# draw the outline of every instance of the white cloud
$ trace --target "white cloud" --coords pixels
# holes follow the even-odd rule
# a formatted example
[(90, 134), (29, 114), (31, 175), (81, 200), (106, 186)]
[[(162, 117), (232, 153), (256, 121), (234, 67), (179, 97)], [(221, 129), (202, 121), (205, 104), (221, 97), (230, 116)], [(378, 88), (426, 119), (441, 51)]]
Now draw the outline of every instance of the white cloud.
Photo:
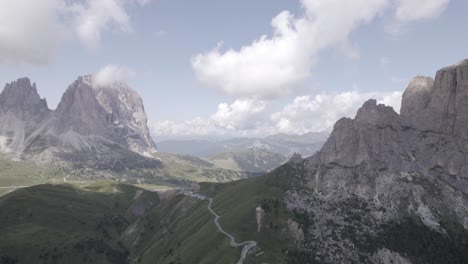
[(150, 3), (152, 0), (132, 0), (141, 6), (144, 6)]
[(386, 25), (386, 29), (387, 33), (397, 36), (408, 32), (407, 25), (412, 22), (434, 19), (444, 12), (446, 8), (450, 2), (450, 0), (395, 0), (395, 10), (394, 17), (392, 22)]
[(248, 99), (244, 100), (237, 100), (230, 105), (226, 103), (222, 103), (218, 105), (218, 111), (214, 114), (210, 118), (217, 127), (230, 131), (234, 131), (252, 129), (261, 121), (261, 117), (266, 107), (266, 103), (262, 101)]
[(439, 16), (446, 8), (450, 1), (451, 0), (397, 0), (397, 4), (395, 16), (398, 22), (408, 22), (420, 20), (429, 19)]
[(123, 66), (110, 64), (100, 69), (97, 73), (92, 76), (93, 83), (98, 87), (108, 87), (115, 83), (122, 82), (127, 82), (131, 78), (132, 78), (137, 74), (133, 70), (127, 67)]
[(87, 0), (85, 4), (74, 4), (73, 9), (76, 14), (76, 23), (75, 27), (76, 33), (80, 40), (90, 49), (96, 49), (100, 42), (102, 32), (113, 27), (116, 27), (125, 32), (129, 32), (132, 30), (130, 24), (130, 18), (125, 10), (123, 1), (117, 0)]
[(268, 114), (265, 112), (267, 103), (259, 100), (247, 99), (243, 100), (239, 99), (230, 104), (224, 103), (220, 103), (216, 112), (207, 118), (198, 117), (188, 121), (180, 122), (175, 122), (167, 120), (155, 122), (150, 125), (151, 130), (156, 137), (163, 136), (173, 136), (177, 137), (196, 136), (251, 136), (257, 134), (264, 133), (265, 122), (268, 122)]
[(322, 131), (331, 128), (337, 120), (343, 117), (354, 117), (357, 110), (367, 99), (374, 98), (379, 102), (393, 107), (398, 113), (400, 108), (402, 92), (370, 92), (362, 93), (355, 91), (348, 91), (335, 94), (321, 93), (314, 96), (300, 96), (295, 98), (293, 102), (285, 106), (280, 112), (274, 113), (271, 117), (276, 130), (279, 133), (303, 134), (312, 131)]
[(216, 113), (207, 118), (198, 117), (192, 120), (181, 122), (175, 122), (166, 120), (153, 123), (151, 129), (156, 138), (161, 137), (213, 136), (248, 137), (261, 137), (277, 133), (298, 134), (321, 131), (331, 128), (336, 121), (342, 117), (354, 117), (357, 110), (367, 99), (374, 98), (379, 102), (393, 107), (398, 112), (400, 108), (402, 92), (367, 92), (349, 91), (334, 94), (322, 92), (314, 96), (298, 96), (290, 103), (277, 112), (271, 112), (267, 102), (255, 100), (237, 100), (230, 105), (224, 103), (219, 105)]
[(245, 97), (273, 98), (296, 91), (300, 83), (309, 77), (313, 66), (318, 61), (318, 52), (326, 48), (337, 46), (343, 48), (354, 57), (359, 56), (349, 43), (348, 37), (351, 32), (361, 24), (369, 22), (383, 10), (387, 5), (388, 0), (357, 0), (353, 1), (343, 0), (301, 0), (304, 12), (304, 16), (296, 17), (287, 11), (282, 12), (272, 19), (271, 24), (274, 32), (271, 38), (265, 35), (238, 50), (229, 49), (225, 52), (221, 51), (221, 45), (210, 51), (196, 55), (192, 59), (192, 66), (199, 81), (204, 84), (226, 94)]
[[(337, 48), (343, 51), (348, 57), (359, 58), (359, 51), (349, 38), (350, 34), (361, 25), (371, 22), (377, 17), (386, 13), (390, 14), (396, 22), (389, 25), (390, 31), (394, 33), (401, 32), (405, 23), (432, 18), (443, 12), (450, 0), (304, 0), (300, 0), (303, 12), (302, 16), (295, 16), (288, 11), (283, 11), (271, 20), (273, 32), (272, 36), (263, 35), (249, 44), (237, 49), (222, 50), (222, 41), (214, 49), (193, 56), (191, 61), (193, 70), (199, 82), (224, 94), (245, 98), (254, 98), (271, 99), (284, 95), (297, 93), (303, 83), (311, 74), (313, 68), (319, 59), (319, 52), (328, 48)], [(383, 60), (382, 64), (388, 63)]]
[(144, 6), (151, 0), (43, 0), (39, 1), (21, 0), (14, 1), (0, 1), (0, 63), (22, 63), (39, 64), (49, 62), (60, 49), (66, 40), (76, 37), (89, 48), (94, 49), (99, 45), (102, 33), (107, 30), (118, 30), (126, 32), (131, 32), (130, 17), (126, 9), (130, 5)]
[(21, 0), (16, 0), (12, 1), (0, 1), (0, 63), (33, 63), (38, 64), (47, 63), (55, 54), (65, 39), (67, 34), (67, 28), (62, 23), (60, 16), (65, 10), (65, 6), (62, 0), (43, 0), (39, 1)]

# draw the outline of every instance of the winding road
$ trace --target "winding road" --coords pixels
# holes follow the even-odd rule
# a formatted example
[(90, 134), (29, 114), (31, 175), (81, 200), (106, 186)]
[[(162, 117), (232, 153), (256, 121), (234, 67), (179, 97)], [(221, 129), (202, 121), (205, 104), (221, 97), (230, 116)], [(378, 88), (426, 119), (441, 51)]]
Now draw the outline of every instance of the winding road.
[(219, 217), (220, 217), (212, 208), (212, 206), (213, 198), (209, 198), (208, 210), (215, 216), (214, 222), (216, 225), (218, 230), (225, 235), (230, 239), (230, 246), (233, 247), (243, 247), (241, 253), (240, 259), (238, 260), (236, 264), (243, 264), (243, 262), (249, 251), (257, 245), (257, 241), (247, 241), (239, 243), (235, 240), (234, 236), (226, 232), (221, 226), (219, 222)]
[(187, 192), (183, 191), (182, 193), (189, 196), (202, 200), (207, 200), (209, 201), (208, 205), (208, 209), (213, 216), (214, 214), (214, 222), (219, 232), (220, 232), (226, 236), (230, 239), (230, 246), (235, 248), (242, 247), (241, 255), (239, 259), (236, 263), (237, 264), (243, 264), (243, 262), (250, 250), (254, 248), (257, 244), (257, 242), (255, 241), (247, 241), (239, 243), (236, 240), (234, 236), (226, 232), (222, 227), (219, 222), (219, 220), (220, 216), (212, 209), (213, 198), (208, 198), (202, 195), (193, 193), (194, 192)]

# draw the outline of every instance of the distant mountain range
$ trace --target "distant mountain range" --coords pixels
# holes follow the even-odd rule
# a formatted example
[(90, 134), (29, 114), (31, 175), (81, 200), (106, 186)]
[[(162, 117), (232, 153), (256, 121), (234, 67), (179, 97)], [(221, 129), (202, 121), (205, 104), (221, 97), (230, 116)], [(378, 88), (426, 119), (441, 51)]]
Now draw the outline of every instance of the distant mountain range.
[(282, 134), (274, 135), (263, 138), (236, 138), (224, 140), (218, 140), (214, 141), (206, 140), (171, 140), (161, 141), (157, 143), (160, 150), (166, 152), (184, 154), (202, 157), (210, 157), (224, 152), (241, 151), (246, 151), (253, 148), (279, 154), (286, 156), (290, 156), (295, 153), (305, 156), (310, 156), (320, 149), (325, 142), (330, 132), (325, 131), (316, 133), (312, 132), (301, 135), (290, 135)]
[(268, 172), (274, 169), (287, 162), (288, 158), (284, 155), (276, 153), (273, 153), (263, 149), (253, 148), (243, 150), (237, 150), (229, 152), (224, 152), (207, 158), (207, 160), (218, 167), (223, 168), (229, 170), (250, 172), (251, 173), (263, 173)]

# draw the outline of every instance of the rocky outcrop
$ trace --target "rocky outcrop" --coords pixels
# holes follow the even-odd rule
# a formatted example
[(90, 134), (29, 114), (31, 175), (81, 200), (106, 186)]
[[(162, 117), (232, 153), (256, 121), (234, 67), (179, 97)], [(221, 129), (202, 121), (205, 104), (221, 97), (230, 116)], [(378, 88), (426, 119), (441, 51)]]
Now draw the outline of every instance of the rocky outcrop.
[(110, 135), (111, 121), (111, 117), (97, 100), (95, 91), (89, 84), (85, 82), (83, 77), (79, 77), (76, 81), (72, 83), (63, 95), (61, 100), (54, 114), (55, 121), (53, 131), (58, 134), (62, 134), (71, 131), (83, 136), (97, 135), (96, 136), (102, 135), (106, 138)]
[[(419, 85), (419, 90), (410, 85), (405, 93), (402, 103), (402, 116), (406, 117), (411, 125), (421, 130), (427, 130), (452, 135), (466, 139), (468, 136), (468, 126), (466, 125), (468, 121), (468, 59), (453, 65), (442, 69), (437, 72), (433, 87), (431, 87), (431, 81), (427, 80), (425, 84)], [(415, 105), (415, 100), (420, 100)]]
[[(417, 77), (413, 79), (403, 95), (400, 116), (390, 107), (380, 105), (374, 100), (368, 101), (358, 110), (355, 119), (343, 118), (337, 122), (328, 140), (319, 152), (301, 162), (288, 162), (289, 168), (285, 175), (295, 175), (296, 179), (288, 181), (297, 183), (287, 193), (285, 200), (288, 209), (296, 213), (301, 212), (310, 220), (307, 233), (300, 247), (311, 252), (325, 263), (345, 263), (365, 259), (370, 262), (387, 263), (393, 259), (405, 263), (410, 262), (400, 257), (408, 252), (393, 252), (402, 248), (388, 243), (381, 237), (393, 237), (397, 231), (413, 225), (427, 233), (443, 234), (438, 238), (449, 241), (458, 235), (451, 229), (452, 225), (465, 231), (468, 227), (468, 60), (437, 71), (435, 81), (428, 77)], [(399, 228), (388, 228), (398, 224)], [(373, 252), (369, 256), (362, 252)], [(375, 241), (372, 246), (367, 241)]]
[(11, 112), (16, 116), (21, 119), (31, 119), (36, 116), (41, 115), (50, 111), (48, 108), (47, 103), (45, 99), (41, 99), (37, 91), (35, 82), (31, 85), (30, 79), (26, 78), (21, 78), (11, 83), (7, 84), (4, 89), (0, 95), (0, 108), (5, 112)]
[(406, 119), (411, 119), (411, 123), (418, 122), (414, 118), (416, 117), (426, 109), (430, 101), (431, 101), (434, 84), (434, 80), (430, 77), (418, 76), (411, 81), (409, 85), (406, 89), (403, 95), (402, 99), (402, 103), (400, 111), (401, 116)]
[(11, 153), (19, 153), (23, 150), (29, 139), (39, 127), (41, 123), (46, 123), (50, 115), (51, 111), (48, 109), (46, 100), (41, 98), (37, 92), (36, 85), (31, 83), (28, 78), (21, 78), (14, 82), (7, 84), (0, 95), (0, 152)]
[(62, 135), (67, 134), (92, 137), (97, 137), (117, 144), (137, 153), (148, 156), (157, 151), (147, 126), (147, 119), (142, 100), (140, 96), (133, 90), (123, 83), (114, 83), (113, 86), (105, 87), (97, 86), (93, 85), (92, 76), (80, 77), (68, 88), (63, 97), (55, 112), (54, 133)]
[(65, 92), (56, 110), (50, 110), (47, 106), (46, 100), (40, 98), (35, 84), (31, 85), (29, 79), (23, 78), (6, 85), (5, 89), (0, 95), (0, 151), (45, 162), (69, 161), (73, 163), (81, 163), (85, 167), (105, 167), (126, 166), (122, 161), (129, 158), (133, 159), (140, 155), (148, 157), (157, 150), (147, 126), (147, 120), (141, 97), (133, 90), (124, 83), (115, 83), (108, 87), (94, 86), (92, 76), (82, 76), (72, 83)]
[(114, 83), (113, 87), (99, 87), (95, 88), (96, 92), (97, 100), (110, 116), (110, 120), (116, 129), (118, 134), (125, 135), (126, 143), (132, 151), (146, 155), (150, 155), (151, 153), (156, 151), (156, 147), (150, 135), (150, 132), (147, 125), (147, 118), (142, 99), (137, 92), (124, 83)]

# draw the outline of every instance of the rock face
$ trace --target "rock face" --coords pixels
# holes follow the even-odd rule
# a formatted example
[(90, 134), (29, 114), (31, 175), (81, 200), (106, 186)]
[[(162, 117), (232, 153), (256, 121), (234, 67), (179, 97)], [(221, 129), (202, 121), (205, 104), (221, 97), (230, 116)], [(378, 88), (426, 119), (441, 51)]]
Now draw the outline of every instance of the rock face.
[(152, 152), (156, 152), (156, 146), (151, 138), (149, 130), (147, 126), (147, 119), (142, 100), (140, 96), (133, 90), (123, 83), (116, 83), (111, 87), (97, 87), (93, 84), (91, 75), (78, 78), (67, 90), (64, 94), (55, 112), (54, 133), (62, 135), (71, 135), (72, 137), (69, 143), (79, 149), (90, 146), (88, 144), (83, 145), (75, 144), (73, 135), (93, 137), (100, 137), (104, 140), (110, 141), (142, 155), (149, 156)]
[(48, 162), (59, 160), (82, 161), (84, 156), (95, 165), (101, 164), (112, 164), (127, 155), (136, 155), (149, 156), (158, 150), (151, 138), (147, 124), (147, 120), (141, 97), (124, 83), (116, 83), (109, 87), (98, 87), (93, 84), (92, 76), (84, 76), (79, 78), (70, 85), (64, 94), (56, 110), (49, 110), (45, 99), (41, 99), (37, 92), (35, 84), (31, 85), (29, 79), (23, 78), (6, 85), (5, 89), (0, 95), (0, 151)]
[[(415, 117), (426, 109), (431, 99), (434, 85), (434, 81), (431, 77), (417, 76), (411, 81), (409, 85), (406, 89), (403, 95), (402, 102), (402, 106), (400, 112), (401, 116), (405, 118), (410, 119)], [(417, 120), (412, 120), (411, 120), (413, 124)]]
[(468, 126), (466, 125), (468, 120), (468, 59), (453, 65), (442, 69), (437, 72), (435, 80), (432, 86), (430, 80), (422, 81), (418, 84), (408, 87), (402, 102), (406, 107), (401, 106), (404, 114), (401, 115), (411, 120), (410, 124), (421, 130), (429, 130), (464, 138), (468, 138)]
[(46, 100), (41, 98), (37, 92), (36, 85), (30, 83), (29, 79), (25, 78), (21, 78), (16, 81), (6, 85), (4, 90), (0, 95), (0, 152), (17, 152), (21, 151), (26, 142), (40, 124), (46, 121), (51, 112), (48, 108)]
[[(296, 185), (290, 187), (285, 199), (288, 210), (304, 213), (310, 222), (305, 238), (300, 245), (304, 251), (314, 255), (325, 263), (348, 263), (353, 261), (375, 263), (412, 263), (403, 256), (412, 256), (411, 260), (422, 263), (424, 258), (430, 255), (418, 256), (409, 251), (389, 242), (397, 230), (404, 230), (408, 225), (440, 239), (453, 242), (460, 234), (453, 230), (453, 225), (465, 233), (468, 227), (468, 60), (437, 71), (435, 81), (428, 77), (416, 77), (407, 88), (402, 99), (401, 116), (390, 107), (377, 104), (375, 100), (369, 100), (358, 110), (355, 119), (343, 118), (337, 122), (328, 140), (319, 152), (301, 162), (290, 162), (287, 175), (295, 175)], [(458, 244), (452, 246), (456, 252)], [(373, 245), (365, 244), (373, 240)], [(400, 226), (393, 229), (388, 226)], [(401, 245), (408, 241), (401, 240)]]
[(46, 100), (41, 98), (37, 92), (36, 85), (35, 83), (31, 85), (29, 78), (21, 78), (16, 81), (6, 85), (3, 91), (0, 95), (0, 105), (3, 112), (11, 112), (15, 114), (18, 118), (25, 119), (31, 119), (36, 116), (44, 114), (49, 112)]

